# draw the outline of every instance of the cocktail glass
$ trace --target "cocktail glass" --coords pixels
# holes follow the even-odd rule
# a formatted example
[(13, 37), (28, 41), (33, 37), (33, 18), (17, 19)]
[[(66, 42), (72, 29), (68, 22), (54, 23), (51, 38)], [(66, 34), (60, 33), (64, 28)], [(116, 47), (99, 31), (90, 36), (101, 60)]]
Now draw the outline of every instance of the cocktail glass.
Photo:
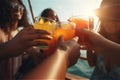
[[(94, 18), (89, 16), (81, 15), (77, 16), (74, 16), (69, 19), (70, 22), (74, 22), (76, 24), (76, 28), (79, 28), (77, 29), (82, 28), (90, 30), (93, 30), (94, 26)], [(88, 38), (85, 34), (79, 33), (76, 32), (76, 36), (80, 36), (79, 37), (78, 43), (80, 44), (80, 49), (81, 47), (80, 52), (81, 52), (80, 59), (88, 60), (86, 59), (88, 59), (87, 55), (89, 54), (87, 53), (91, 51), (88, 50), (87, 41), (88, 43)]]
[(75, 38), (75, 24), (72, 22), (65, 21), (57, 23), (56, 27), (57, 27), (54, 33), (54, 37), (56, 41), (58, 41), (56, 40), (60, 37), (58, 36), (63, 36), (65, 41), (72, 39), (74, 36)]
[[(68, 20), (71, 22), (75, 23), (77, 29), (78, 28), (82, 28), (91, 30), (93, 27), (94, 22), (93, 24), (93, 18), (88, 16), (82, 15), (78, 15), (80, 16), (73, 16)], [(79, 43), (81, 48), (84, 48), (87, 43), (86, 42), (88, 41), (87, 36), (81, 33), (78, 33), (79, 34), (79, 39), (78, 43)], [(77, 33), (76, 33), (76, 34), (77, 34)]]
[[(36, 18), (36, 20), (34, 24), (34, 28), (37, 29), (45, 30), (51, 33), (51, 35), (52, 37), (55, 30), (56, 26), (56, 22), (55, 21), (48, 18), (42, 17), (40, 18)], [(46, 41), (44, 42), (48, 43), (48, 45), (53, 41), (51, 40), (47, 40), (39, 39), (39, 41)], [(44, 46), (42, 45), (38, 47), (41, 49), (45, 49), (49, 47), (50, 46)], [(47, 34), (46, 36), (48, 36)], [(37, 38), (37, 40), (38, 40), (38, 39)]]
[(53, 52), (54, 54), (54, 49), (56, 48), (55, 45), (57, 42), (59, 37), (62, 36), (63, 36), (65, 41), (69, 40), (75, 37), (75, 27), (74, 23), (65, 21), (63, 22), (59, 22), (56, 24), (56, 28), (53, 34), (53, 40), (51, 41), (53, 41), (51, 45), (50, 43), (50, 48), (49, 48), (45, 50), (44, 51), (44, 52), (47, 56), (52, 54)]

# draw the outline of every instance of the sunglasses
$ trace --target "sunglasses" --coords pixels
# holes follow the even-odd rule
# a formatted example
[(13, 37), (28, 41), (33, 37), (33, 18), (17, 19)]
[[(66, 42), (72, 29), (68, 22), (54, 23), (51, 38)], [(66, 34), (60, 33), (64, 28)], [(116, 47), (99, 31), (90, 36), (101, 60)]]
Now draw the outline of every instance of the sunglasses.
[(10, 3), (11, 8), (16, 9), (17, 8), (23, 11), (24, 9), (23, 5), (17, 4), (19, 3), (11, 2)]

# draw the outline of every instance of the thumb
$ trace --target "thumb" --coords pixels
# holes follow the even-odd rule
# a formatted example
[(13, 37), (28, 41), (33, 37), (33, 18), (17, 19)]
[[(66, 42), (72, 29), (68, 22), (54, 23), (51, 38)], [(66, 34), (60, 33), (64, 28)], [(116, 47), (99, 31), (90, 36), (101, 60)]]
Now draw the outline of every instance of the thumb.
[(89, 34), (89, 30), (81, 28), (76, 28), (76, 35), (80, 36), (78, 35), (83, 34), (88, 35)]
[(58, 39), (57, 45), (58, 43), (58, 45), (64, 42), (64, 37), (62, 36), (61, 35)]

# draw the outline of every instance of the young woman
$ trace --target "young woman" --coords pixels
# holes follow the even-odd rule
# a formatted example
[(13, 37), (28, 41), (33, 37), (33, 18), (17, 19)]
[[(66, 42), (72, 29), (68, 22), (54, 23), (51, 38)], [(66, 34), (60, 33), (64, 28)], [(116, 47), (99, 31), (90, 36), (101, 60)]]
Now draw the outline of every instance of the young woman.
[[(99, 18), (100, 22), (100, 28), (98, 32), (106, 38), (116, 43), (120, 44), (120, 10), (119, 12), (120, 6), (120, 1), (118, 0), (103, 0), (99, 9), (96, 10), (96, 13)], [(108, 80), (106, 79), (111, 80), (118, 80), (120, 79), (119, 74), (120, 74), (119, 71), (120, 67), (118, 66), (120, 66), (119, 59), (118, 55), (119, 56), (118, 54), (116, 57), (117, 52), (115, 51), (113, 51), (108, 49), (106, 50), (110, 50), (107, 52), (105, 53), (99, 52), (102, 50), (98, 49), (100, 50), (95, 52), (98, 53), (93, 55), (97, 57), (98, 57), (98, 58), (95, 64), (96, 67), (93, 73), (91, 80), (102, 80), (100, 79)], [(90, 60), (95, 62), (95, 59), (91, 58), (92, 59)], [(113, 53), (111, 55), (111, 52)], [(95, 41), (97, 42), (96, 39)], [(108, 43), (103, 43), (106, 44)], [(103, 47), (104, 49), (104, 44)], [(107, 47), (109, 48), (109, 46)], [(91, 55), (90, 53), (89, 55)], [(109, 51), (112, 51), (110, 52)]]
[[(23, 0), (0, 0), (0, 79), (5, 80), (11, 80), (16, 79), (22, 75), (23, 75), (24, 72), (26, 72), (25, 70), (30, 67), (30, 66), (24, 69), (25, 66), (23, 66), (23, 55), (25, 55), (27, 51), (28, 54), (32, 49), (32, 52), (30, 53), (38, 53), (39, 51), (32, 47), (41, 44), (46, 44), (42, 42), (38, 42), (33, 39), (41, 38), (46, 39), (51, 39), (48, 37), (46, 37), (42, 34), (51, 34), (45, 31), (39, 30), (34, 30), (29, 23), (27, 18), (27, 14), (26, 9), (22, 1)], [(19, 33), (18, 33), (19, 31), (19, 27), (25, 28)], [(22, 66), (21, 68), (19, 67)], [(27, 64), (26, 62), (25, 64)]]

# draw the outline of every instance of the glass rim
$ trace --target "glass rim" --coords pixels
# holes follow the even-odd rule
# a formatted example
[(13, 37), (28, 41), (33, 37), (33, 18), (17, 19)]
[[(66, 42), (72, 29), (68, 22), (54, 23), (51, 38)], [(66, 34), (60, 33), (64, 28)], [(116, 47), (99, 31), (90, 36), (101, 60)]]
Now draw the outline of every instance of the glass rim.
[(70, 17), (68, 20), (68, 21), (72, 19), (72, 18), (75, 19), (81, 19), (89, 21), (89, 18), (92, 16), (86, 15), (77, 15)]
[(35, 21), (36, 19), (37, 21), (41, 19), (45, 20), (45, 19), (51, 22), (57, 22), (55, 20), (45, 17), (41, 17), (37, 16), (39, 17), (35, 17)]

